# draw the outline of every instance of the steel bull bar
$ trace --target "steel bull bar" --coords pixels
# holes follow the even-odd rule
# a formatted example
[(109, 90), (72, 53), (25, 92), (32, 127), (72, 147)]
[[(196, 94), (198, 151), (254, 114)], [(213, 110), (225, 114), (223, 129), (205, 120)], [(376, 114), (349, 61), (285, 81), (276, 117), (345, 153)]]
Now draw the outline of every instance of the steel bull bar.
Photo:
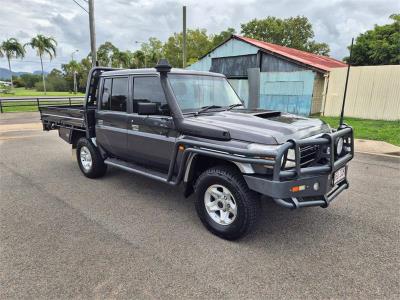
[[(335, 186), (332, 176), (338, 170), (344, 167), (347, 174), (347, 163), (354, 157), (354, 146), (353, 131), (351, 127), (344, 126), (337, 131), (329, 134), (324, 134), (320, 137), (300, 140), (291, 140), (284, 144), (278, 149), (275, 161), (279, 162), (283, 159), (286, 160), (286, 156), (289, 149), (293, 149), (295, 154), (295, 167), (288, 170), (283, 170), (277, 162), (274, 166), (272, 180), (267, 180), (259, 176), (243, 175), (250, 189), (254, 190), (271, 197), (277, 205), (292, 209), (315, 206), (327, 207), (340, 193), (350, 186), (346, 178)], [(300, 148), (306, 146), (314, 146), (319, 145), (318, 159), (325, 159), (327, 163), (305, 167), (301, 167), (301, 160)], [(343, 149), (340, 157), (336, 152), (336, 143), (341, 137), (343, 140)], [(296, 186), (302, 186), (305, 190), (293, 192), (291, 189)]]
[[(332, 174), (347, 164), (354, 157), (354, 148), (353, 131), (351, 127), (345, 126), (332, 133), (328, 133), (316, 138), (309, 138), (301, 140), (290, 140), (274, 150), (261, 150), (240, 149), (223, 145), (217, 145), (199, 141), (188, 140), (184, 138), (177, 140), (172, 156), (166, 183), (176, 186), (182, 179), (186, 170), (190, 155), (203, 155), (228, 160), (234, 162), (246, 163), (254, 165), (262, 165), (273, 170), (272, 176), (248, 174), (244, 174), (244, 178), (250, 189), (272, 198), (278, 205), (292, 209), (304, 207), (317, 206), (325, 207), (343, 191), (349, 187), (347, 178), (335, 187), (332, 183)], [(323, 164), (301, 167), (301, 160), (300, 147), (320, 145), (317, 159), (324, 158), (327, 162)], [(295, 153), (295, 167), (288, 170), (282, 169), (282, 162), (287, 160), (288, 149), (293, 149)], [(340, 137), (344, 139), (344, 153), (340, 156), (335, 155), (336, 143)], [(291, 186), (305, 185), (308, 189), (295, 193), (291, 192)], [(176, 161), (181, 161), (179, 168), (176, 170)], [(319, 188), (316, 190), (312, 188), (317, 182)], [(331, 150), (324, 153), (327, 148)]]

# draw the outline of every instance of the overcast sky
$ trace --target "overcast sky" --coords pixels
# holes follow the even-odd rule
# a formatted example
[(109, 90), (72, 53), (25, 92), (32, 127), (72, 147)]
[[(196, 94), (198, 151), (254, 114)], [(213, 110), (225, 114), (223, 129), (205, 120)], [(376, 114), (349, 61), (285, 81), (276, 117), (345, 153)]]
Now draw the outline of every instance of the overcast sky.
[[(210, 33), (215, 33), (232, 26), (240, 33), (240, 24), (255, 18), (263, 18), (267, 16), (286, 17), (301, 15), (308, 17), (313, 25), (316, 41), (329, 43), (332, 57), (340, 59), (347, 55), (346, 46), (350, 43), (351, 37), (372, 28), (374, 24), (384, 24), (389, 22), (389, 15), (400, 11), (400, 0), (394, 0), (259, 0), (188, 0), (184, 1), (118, 0), (95, 0), (95, 10), (97, 41), (97, 46), (106, 41), (110, 41), (122, 50), (136, 50), (140, 46), (133, 41), (144, 41), (151, 37), (156, 37), (164, 41), (170, 35), (181, 30), (182, 5), (187, 5), (188, 28), (205, 28)], [(0, 0), (0, 41), (14, 36), (24, 43), (38, 33), (53, 37), (58, 41), (57, 58), (50, 62), (46, 59), (45, 67), (48, 71), (70, 60), (71, 54), (76, 48), (80, 51), (74, 57), (80, 59), (89, 53), (90, 45), (87, 14), (71, 0)], [(32, 71), (40, 69), (39, 59), (32, 50), (29, 50), (24, 61), (12, 60), (13, 71)], [(5, 58), (0, 58), (0, 67), (8, 67)], [(86, 0), (75, 0), (86, 6)]]

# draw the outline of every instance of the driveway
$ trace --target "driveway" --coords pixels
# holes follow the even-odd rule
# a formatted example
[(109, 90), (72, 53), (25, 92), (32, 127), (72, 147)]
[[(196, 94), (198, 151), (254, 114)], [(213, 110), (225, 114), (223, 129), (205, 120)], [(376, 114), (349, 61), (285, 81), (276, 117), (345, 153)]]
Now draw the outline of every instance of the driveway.
[(204, 228), (194, 212), (193, 198), (185, 199), (180, 188), (176, 189), (142, 177), (111, 168), (105, 177), (92, 181), (81, 174), (75, 160), (71, 159), (71, 147), (57, 137), (57, 132), (44, 132), (33, 128), (29, 130), (2, 132), (0, 138), (0, 298), (171, 298), (286, 298), (290, 299), (309, 298), (399, 298), (399, 219), (400, 158), (357, 154), (351, 165), (349, 173), (351, 187), (334, 201), (328, 209), (312, 208), (293, 211), (278, 207), (268, 200), (263, 198), (259, 227), (254, 233), (236, 242), (226, 241), (212, 235)]

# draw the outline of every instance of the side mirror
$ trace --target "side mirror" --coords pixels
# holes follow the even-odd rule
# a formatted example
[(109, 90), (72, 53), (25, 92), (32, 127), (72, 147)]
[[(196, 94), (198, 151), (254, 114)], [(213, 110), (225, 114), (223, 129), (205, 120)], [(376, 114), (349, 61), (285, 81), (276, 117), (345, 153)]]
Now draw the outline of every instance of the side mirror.
[(159, 114), (159, 111), (156, 103), (146, 102), (139, 102), (138, 105), (138, 114), (141, 115), (154, 115)]

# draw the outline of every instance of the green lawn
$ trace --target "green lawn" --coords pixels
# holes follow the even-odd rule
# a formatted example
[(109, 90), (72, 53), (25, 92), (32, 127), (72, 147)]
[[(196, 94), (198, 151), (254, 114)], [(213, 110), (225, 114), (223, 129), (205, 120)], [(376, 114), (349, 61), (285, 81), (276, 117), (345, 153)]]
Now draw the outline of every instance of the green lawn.
[[(2, 104), (2, 108), (3, 112), (31, 112), (38, 111), (36, 101), (23, 101), (19, 102), (15, 102), (13, 103), (8, 102)], [(42, 103), (42, 101), (39, 103), (42, 105), (69, 105), (69, 102), (67, 101), (48, 102)], [(73, 105), (79, 104), (76, 102), (72, 102)]]
[(0, 97), (17, 97), (42, 96), (80, 96), (84, 95), (83, 93), (79, 93), (75, 94), (70, 92), (47, 92), (46, 95), (44, 93), (44, 92), (37, 91), (33, 89), (17, 88), (16, 88), (11, 91), (11, 93), (6, 94), (0, 93)]
[[(370, 120), (351, 118), (345, 118), (345, 123), (353, 127), (355, 136), (355, 138), (374, 140), (384, 141), (395, 145), (400, 146), (400, 120), (395, 121)], [(337, 128), (339, 123), (339, 117), (329, 117), (319, 116), (319, 118), (325, 121), (333, 128)]]
[[(47, 92), (46, 95), (42, 92), (30, 89), (20, 88), (14, 88), (12, 93), (4, 94), (0, 93), (0, 97), (8, 98), (19, 97), (31, 97), (54, 96), (84, 96), (84, 93), (78, 93), (76, 94), (68, 92)], [(36, 99), (32, 101), (14, 102), (15, 103), (7, 102), (2, 103), (3, 108), (3, 112), (24, 112), (37, 111), (37, 106)], [(45, 102), (41, 101), (41, 104), (52, 105), (68, 105), (69, 103), (68, 101), (64, 102)]]

